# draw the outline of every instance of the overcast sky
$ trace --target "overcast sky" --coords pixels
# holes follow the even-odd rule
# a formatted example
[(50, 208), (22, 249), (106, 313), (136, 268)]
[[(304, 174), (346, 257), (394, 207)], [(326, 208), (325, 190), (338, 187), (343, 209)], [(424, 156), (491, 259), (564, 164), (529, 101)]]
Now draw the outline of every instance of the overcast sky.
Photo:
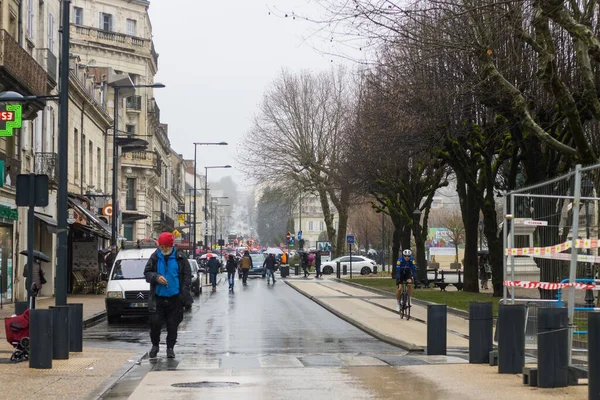
[[(174, 1), (151, 1), (150, 11), (155, 45), (160, 57), (156, 81), (166, 84), (167, 88), (154, 91), (161, 111), (161, 121), (169, 124), (169, 136), (172, 148), (185, 157), (193, 160), (194, 150), (193, 142), (227, 141), (229, 146), (198, 146), (198, 173), (204, 173), (204, 166), (230, 164), (235, 168), (237, 149), (249, 127), (266, 88), (285, 67), (295, 71), (306, 69), (321, 72), (342, 61), (323, 54), (327, 49), (325, 41), (314, 37), (309, 41), (305, 40), (316, 27), (299, 19), (283, 18), (270, 11), (277, 9), (283, 11), (309, 12), (314, 10), (307, 0), (242, 0), (214, 1), (180, 0)], [(230, 174), (240, 185), (243, 181), (243, 172), (237, 169), (213, 169), (208, 172), (210, 182)]]

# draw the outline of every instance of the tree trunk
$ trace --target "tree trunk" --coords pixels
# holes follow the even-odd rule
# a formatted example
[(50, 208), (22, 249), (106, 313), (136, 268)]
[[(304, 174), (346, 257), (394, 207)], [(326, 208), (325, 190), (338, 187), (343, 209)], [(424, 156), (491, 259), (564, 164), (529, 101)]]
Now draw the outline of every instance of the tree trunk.
[[(479, 293), (478, 264), (477, 254), (478, 244), (478, 234), (479, 212), (468, 212), (467, 215), (463, 214), (464, 225), (465, 229), (465, 235), (464, 270), (464, 283), (463, 290), (467, 292)], [(468, 202), (475, 201), (475, 196), (471, 195), (468, 195)], [(477, 205), (473, 204), (471, 209), (473, 210), (477, 209)], [(467, 192), (473, 192), (470, 188)]]
[(337, 250), (336, 257), (340, 256), (343, 252), (345, 248), (346, 244), (345, 243), (348, 219), (348, 210), (347, 206), (338, 208), (339, 225), (338, 228), (336, 246)]
[(504, 272), (503, 259), (504, 255), (503, 242), (503, 231), (498, 235), (497, 213), (496, 212), (494, 203), (490, 203), (486, 201), (482, 208), (482, 212), (484, 220), (484, 231), (488, 245), (489, 255), (488, 253), (489, 262), (492, 272), (493, 297), (503, 297), (503, 286)]
[(338, 251), (336, 237), (337, 233), (334, 226), (333, 221), (333, 216), (330, 209), (329, 203), (329, 199), (327, 193), (325, 189), (319, 189), (318, 191), (325, 224), (328, 236), (328, 239), (332, 246), (332, 252), (331, 259), (337, 258)]
[(427, 267), (425, 249), (425, 243), (420, 232), (421, 228), (419, 222), (414, 222), (414, 233), (416, 257), (417, 271), (417, 279), (422, 282), (426, 279), (427, 273)]

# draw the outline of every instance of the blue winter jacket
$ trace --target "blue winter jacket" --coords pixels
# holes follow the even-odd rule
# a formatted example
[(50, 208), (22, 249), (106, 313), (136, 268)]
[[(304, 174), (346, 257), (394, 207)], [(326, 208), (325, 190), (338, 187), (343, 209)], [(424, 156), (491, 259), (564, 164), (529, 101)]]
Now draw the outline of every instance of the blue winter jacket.
[(416, 265), (413, 258), (412, 255), (408, 261), (403, 258), (405, 257), (402, 257), (398, 258), (396, 265), (396, 280), (399, 281), (401, 276), (401, 271), (409, 268), (412, 270), (413, 280), (414, 281), (416, 281), (417, 276), (416, 269)]

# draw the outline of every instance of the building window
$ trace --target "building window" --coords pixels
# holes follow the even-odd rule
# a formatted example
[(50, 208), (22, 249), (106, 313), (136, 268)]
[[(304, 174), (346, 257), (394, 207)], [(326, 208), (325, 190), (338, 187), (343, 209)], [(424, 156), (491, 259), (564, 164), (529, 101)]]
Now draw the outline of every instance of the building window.
[(127, 34), (131, 36), (136, 36), (136, 20), (131, 19), (127, 19)]
[(89, 178), (88, 183), (93, 186), (94, 178), (93, 173), (94, 173), (93, 152), (93, 144), (91, 140), (90, 139), (88, 147), (89, 159)]
[(84, 134), (82, 134), (81, 137), (81, 182), (84, 183), (86, 182), (86, 150), (85, 146), (86, 142), (86, 138)]
[(83, 8), (79, 7), (74, 7), (73, 14), (73, 23), (77, 25), (83, 25)]
[(124, 232), (124, 237), (129, 241), (133, 241), (133, 223), (129, 222), (127, 222), (123, 224)]
[(130, 138), (135, 135), (135, 125), (131, 125), (127, 124), (126, 127), (127, 136)]
[(78, 131), (75, 127), (74, 132), (74, 179), (79, 179), (79, 136)]
[(48, 14), (48, 48), (50, 52), (54, 52), (54, 40), (55, 42), (54, 35), (54, 17), (52, 14)]
[(135, 190), (136, 182), (135, 178), (127, 178), (126, 181), (126, 210), (136, 210), (136, 197)]
[(319, 224), (319, 231), (321, 232), (325, 230), (325, 225), (324, 221), (320, 221)]
[(112, 31), (113, 29), (113, 16), (110, 14), (104, 13), (100, 13), (100, 24), (99, 26), (101, 30), (108, 31)]
[(32, 0), (28, 0), (27, 3), (27, 35), (30, 39), (34, 39), (34, 1)]
[(309, 221), (308, 224), (308, 231), (310, 232), (314, 231), (314, 223), (313, 221)]
[(101, 150), (98, 146), (97, 151), (97, 161), (96, 159), (97, 167), (97, 190), (101, 190), (102, 186), (102, 171), (101, 154)]

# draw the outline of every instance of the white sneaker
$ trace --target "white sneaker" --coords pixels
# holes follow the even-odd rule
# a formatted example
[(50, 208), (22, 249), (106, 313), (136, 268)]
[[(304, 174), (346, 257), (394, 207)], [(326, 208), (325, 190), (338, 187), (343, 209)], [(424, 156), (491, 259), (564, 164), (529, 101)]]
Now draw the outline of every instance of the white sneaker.
[(399, 312), (400, 310), (400, 306), (399, 302), (396, 306), (396, 311)]

